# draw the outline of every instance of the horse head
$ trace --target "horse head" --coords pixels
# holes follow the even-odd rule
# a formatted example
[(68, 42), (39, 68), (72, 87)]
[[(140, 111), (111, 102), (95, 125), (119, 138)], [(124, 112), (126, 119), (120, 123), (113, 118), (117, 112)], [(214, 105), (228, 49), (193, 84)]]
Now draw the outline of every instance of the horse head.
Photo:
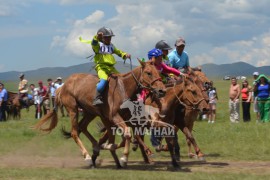
[(195, 83), (192, 79), (187, 78), (182, 81), (179, 87), (182, 89), (182, 93), (180, 90), (177, 98), (180, 104), (182, 104), (185, 108), (197, 110), (201, 112), (205, 112), (208, 111), (208, 96), (206, 100), (205, 98), (202, 91), (201, 90)]
[(203, 96), (207, 102), (209, 102), (209, 98), (207, 92), (208, 86), (209, 88), (210, 81), (205, 74), (201, 71), (193, 71), (190, 73), (190, 77), (198, 87), (201, 91)]
[(164, 96), (166, 92), (165, 87), (160, 76), (160, 74), (152, 61), (144, 62), (139, 59), (138, 60), (141, 65), (141, 75), (139, 81), (142, 87), (147, 89), (151, 92), (158, 97), (160, 97)]

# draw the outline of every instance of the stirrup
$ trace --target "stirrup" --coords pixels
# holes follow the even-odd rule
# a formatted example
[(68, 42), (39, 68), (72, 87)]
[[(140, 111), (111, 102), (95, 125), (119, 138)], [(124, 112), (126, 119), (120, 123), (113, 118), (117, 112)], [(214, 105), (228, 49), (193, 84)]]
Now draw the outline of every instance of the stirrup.
[(99, 105), (103, 104), (103, 100), (102, 102), (101, 98), (98, 98), (94, 99), (94, 100), (92, 104), (93, 105)]

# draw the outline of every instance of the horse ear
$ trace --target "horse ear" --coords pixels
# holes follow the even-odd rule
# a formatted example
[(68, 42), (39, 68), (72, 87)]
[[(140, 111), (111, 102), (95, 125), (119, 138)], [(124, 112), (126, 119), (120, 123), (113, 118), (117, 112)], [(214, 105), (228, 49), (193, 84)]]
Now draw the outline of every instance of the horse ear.
[(141, 60), (138, 58), (137, 59), (143, 68), (145, 67), (146, 63)]

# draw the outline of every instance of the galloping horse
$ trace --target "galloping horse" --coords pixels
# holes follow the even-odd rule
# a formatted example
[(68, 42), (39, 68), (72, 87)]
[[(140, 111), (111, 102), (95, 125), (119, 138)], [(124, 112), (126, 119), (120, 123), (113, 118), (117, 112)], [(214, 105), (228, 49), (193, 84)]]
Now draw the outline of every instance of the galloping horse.
[[(122, 165), (127, 163), (128, 154), (129, 154), (130, 133), (128, 127), (118, 112), (121, 104), (126, 100), (134, 96), (140, 88), (147, 88), (153, 93), (164, 93), (164, 89), (165, 87), (160, 78), (159, 73), (152, 62), (143, 62), (139, 60), (141, 66), (136, 68), (129, 73), (117, 75), (112, 75), (109, 81), (109, 83), (105, 90), (104, 97), (104, 106), (93, 106), (92, 104), (95, 94), (95, 90), (98, 79), (96, 76), (89, 74), (74, 74), (70, 76), (62, 87), (57, 90), (56, 102), (58, 106), (61, 104), (65, 106), (69, 112), (72, 126), (71, 135), (80, 148), (86, 160), (92, 160), (93, 165), (95, 166), (95, 162), (98, 155), (99, 155), (100, 145), (93, 137), (90, 133), (82, 131), (87, 134), (85, 134), (91, 141), (93, 145), (93, 154), (92, 159), (78, 136), (78, 107), (82, 108), (85, 112), (84, 118), (93, 119), (99, 115), (107, 130), (109, 138), (109, 143), (113, 144), (115, 140), (115, 137), (112, 133), (111, 127), (115, 125), (123, 129), (126, 140), (124, 152), (124, 155), (121, 159)], [(58, 121), (56, 111), (52, 111), (41, 119), (40, 122), (36, 124), (35, 128), (45, 131), (50, 131), (56, 127)], [(120, 168), (121, 166), (114, 148), (111, 148), (110, 150), (117, 167)], [(41, 127), (49, 120), (51, 120), (50, 126), (46, 128)]]
[[(160, 109), (162, 115), (155, 116), (156, 114), (151, 115), (152, 120), (147, 125), (147, 127), (154, 127), (151, 125), (162, 127), (167, 127), (174, 124), (175, 114), (175, 109), (179, 103), (180, 104), (185, 105), (186, 108), (193, 108), (197, 110), (204, 111), (208, 108), (208, 106), (199, 88), (191, 81), (187, 79), (182, 80), (184, 81), (177, 81), (179, 82), (173, 86), (175, 87), (168, 88), (165, 96), (159, 100), (155, 100), (154, 102), (152, 98), (147, 98), (145, 103), (147, 107), (155, 107), (151, 109)], [(138, 135), (134, 134), (139, 143), (142, 154), (145, 162), (147, 163), (151, 162), (151, 158), (149, 157), (150, 151), (148, 147), (144, 143), (143, 138), (144, 140), (144, 135)], [(176, 159), (173, 149), (174, 144), (173, 137), (165, 137), (166, 141), (168, 145), (172, 161), (172, 166), (176, 167), (180, 166), (177, 164)], [(87, 131), (87, 127), (91, 120), (87, 118), (83, 118), (80, 122), (79, 127), (84, 134), (88, 134), (84, 131)], [(126, 109), (121, 109), (119, 112), (124, 119), (129, 119), (131, 113)], [(128, 125), (132, 127), (134, 132), (134, 128), (140, 128), (140, 123), (137, 123), (137, 126), (132, 123), (131, 121), (127, 121)], [(103, 136), (100, 141), (102, 143), (106, 141), (108, 137), (107, 132)], [(125, 143), (121, 142), (117, 147), (118, 148), (123, 147)], [(93, 140), (89, 139), (91, 142)], [(87, 113), (84, 114), (87, 115)]]
[[(176, 114), (175, 125), (183, 132), (186, 137), (186, 139), (188, 146), (188, 156), (191, 157), (197, 156), (199, 158), (203, 158), (204, 156), (196, 142), (196, 141), (192, 133), (193, 128), (195, 120), (197, 119), (199, 112), (194, 109), (190, 108), (185, 108), (180, 105), (177, 109)], [(210, 81), (203, 72), (199, 71), (192, 71), (190, 75), (190, 79), (191, 77), (195, 83), (199, 88), (202, 93), (203, 97), (208, 101), (208, 95), (204, 85), (208, 82), (209, 83)], [(196, 155), (193, 154), (191, 148), (191, 144), (193, 145)]]

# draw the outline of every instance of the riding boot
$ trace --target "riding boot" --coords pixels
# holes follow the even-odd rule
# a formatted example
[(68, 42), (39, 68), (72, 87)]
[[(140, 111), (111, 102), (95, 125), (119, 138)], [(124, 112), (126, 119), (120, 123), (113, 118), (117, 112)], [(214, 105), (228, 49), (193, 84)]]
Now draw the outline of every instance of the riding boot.
[(103, 104), (103, 100), (102, 96), (100, 92), (96, 91), (96, 96), (95, 97), (92, 105), (102, 105)]

